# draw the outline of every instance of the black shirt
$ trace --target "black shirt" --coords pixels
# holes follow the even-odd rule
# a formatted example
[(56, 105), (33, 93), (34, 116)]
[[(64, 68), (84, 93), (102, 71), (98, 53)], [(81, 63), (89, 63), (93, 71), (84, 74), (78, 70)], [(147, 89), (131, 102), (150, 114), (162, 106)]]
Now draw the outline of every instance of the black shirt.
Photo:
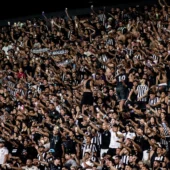
[(136, 136), (135, 141), (141, 148), (143, 151), (146, 150), (150, 149), (150, 146), (147, 140), (145, 140), (143, 136)]
[(110, 142), (111, 134), (109, 130), (105, 130), (105, 132), (102, 128), (100, 131), (101, 135), (101, 149), (108, 149), (109, 147)]
[(61, 165), (57, 165), (57, 166), (53, 164), (50, 164), (50, 170), (61, 170), (62, 168), (62, 166)]
[(76, 154), (76, 142), (68, 137), (66, 138), (68, 139), (61, 144), (64, 146), (65, 153), (69, 153), (67, 154), (71, 153), (72, 154)]
[(55, 150), (55, 154), (58, 156), (61, 156), (62, 154), (62, 148), (61, 147), (62, 141), (60, 133), (56, 134), (58, 135), (50, 135), (50, 149), (54, 149)]
[(166, 66), (165, 70), (166, 68), (166, 70), (168, 81), (170, 78), (170, 66)]
[(124, 87), (122, 81), (126, 82), (124, 83), (127, 84), (128, 79), (126, 74), (119, 74), (117, 77), (116, 75), (117, 87)]

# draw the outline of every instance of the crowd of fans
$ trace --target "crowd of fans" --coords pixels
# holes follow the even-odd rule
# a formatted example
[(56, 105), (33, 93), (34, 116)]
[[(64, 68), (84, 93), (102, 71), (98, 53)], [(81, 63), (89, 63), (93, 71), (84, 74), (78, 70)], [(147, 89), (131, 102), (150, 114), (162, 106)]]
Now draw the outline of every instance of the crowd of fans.
[(170, 170), (170, 164), (170, 8), (164, 0), (157, 5), (130, 7), (126, 9), (114, 8), (95, 11), (92, 5), (90, 16), (80, 16), (70, 17), (67, 8), (65, 10), (66, 18), (56, 17), (47, 18), (43, 13), (43, 19), (35, 18), (22, 23), (9, 24), (0, 28), (0, 165), (0, 169), (53, 170), (150, 170)]

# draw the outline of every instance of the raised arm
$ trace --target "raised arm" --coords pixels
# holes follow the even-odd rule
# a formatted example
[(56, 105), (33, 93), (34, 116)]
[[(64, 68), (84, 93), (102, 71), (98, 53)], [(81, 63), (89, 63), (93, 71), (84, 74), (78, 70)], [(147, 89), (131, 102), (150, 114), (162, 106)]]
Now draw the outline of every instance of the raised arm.
[(57, 26), (57, 28), (61, 29), (61, 26), (59, 25), (52, 19), (51, 22), (52, 27), (53, 25)]
[(165, 2), (166, 7), (170, 7), (167, 3), (166, 0), (163, 0), (164, 4)]
[(91, 11), (96, 15), (97, 15), (95, 11), (94, 12), (94, 7), (95, 6), (91, 5)]
[(77, 89), (83, 86), (83, 82), (78, 85), (74, 87), (71, 88), (76, 89)]
[(68, 17), (69, 20), (72, 20), (68, 13), (68, 9), (66, 8), (65, 7), (65, 12), (67, 17)]

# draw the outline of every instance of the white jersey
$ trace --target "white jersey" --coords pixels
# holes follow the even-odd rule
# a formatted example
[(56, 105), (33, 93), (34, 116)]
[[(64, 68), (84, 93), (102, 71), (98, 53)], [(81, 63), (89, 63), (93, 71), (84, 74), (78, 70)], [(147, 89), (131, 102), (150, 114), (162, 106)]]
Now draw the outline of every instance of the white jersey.
[[(120, 140), (120, 138), (116, 136), (116, 133), (112, 131), (112, 128), (110, 131), (111, 135), (109, 148), (113, 148), (111, 149), (115, 148), (113, 149), (120, 148), (121, 144), (118, 142), (116, 142)], [(122, 134), (122, 133), (118, 131), (117, 133), (118, 135)]]
[(30, 166), (32, 167), (25, 166), (21, 168), (24, 170), (40, 170), (35, 166)]
[(1, 148), (0, 149), (0, 164), (1, 166), (4, 162), (5, 156), (8, 155), (9, 152), (7, 148), (5, 147)]

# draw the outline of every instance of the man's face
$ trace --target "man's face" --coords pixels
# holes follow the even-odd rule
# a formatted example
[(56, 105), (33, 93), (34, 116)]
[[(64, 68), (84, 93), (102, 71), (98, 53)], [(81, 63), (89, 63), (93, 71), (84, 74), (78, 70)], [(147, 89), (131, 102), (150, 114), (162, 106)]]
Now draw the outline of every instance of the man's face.
[(76, 73), (72, 73), (72, 76), (73, 78), (76, 77)]
[(126, 165), (125, 170), (131, 170), (132, 168), (128, 165)]
[(91, 138), (89, 137), (87, 137), (86, 140), (87, 143), (90, 143), (91, 142)]
[(162, 148), (157, 148), (157, 154), (160, 154), (162, 150), (160, 149)]
[(105, 130), (107, 129), (107, 124), (105, 123), (104, 122), (102, 126), (104, 131)]
[(0, 147), (1, 149), (4, 145), (4, 143), (0, 143)]
[(39, 149), (40, 152), (43, 152), (44, 150), (43, 146), (42, 148), (41, 146)]
[(152, 138), (151, 141), (152, 144), (155, 144), (156, 142), (156, 140)]
[(74, 120), (72, 119), (69, 120), (70, 125), (74, 124)]
[(49, 107), (49, 109), (53, 110), (52, 109), (54, 108), (52, 104), (50, 104)]
[(26, 165), (29, 167), (33, 166), (32, 165), (32, 161), (28, 159), (26, 162)]
[(117, 132), (118, 131), (118, 127), (113, 126), (113, 128), (112, 128), (114, 132)]
[(116, 151), (116, 155), (119, 155), (121, 150), (121, 148), (117, 148)]
[(88, 77), (87, 75), (84, 75), (84, 76), (85, 81)]
[(53, 129), (53, 134), (56, 135), (58, 134), (59, 130), (56, 128)]
[(47, 85), (47, 80), (44, 80), (43, 83), (45, 85)]
[(138, 163), (139, 167), (142, 168), (143, 164), (143, 162), (141, 161), (139, 162)]
[(65, 159), (68, 160), (70, 159), (70, 155), (69, 154), (65, 154)]
[(85, 155), (85, 158), (89, 158), (90, 156), (90, 154), (89, 153), (85, 153), (84, 157)]
[(120, 159), (116, 157), (114, 160), (115, 164), (119, 164)]
[(59, 159), (55, 159), (54, 162), (54, 164), (57, 165), (55, 166), (60, 165), (60, 160)]
[(142, 130), (139, 128), (137, 131), (137, 132), (140, 136), (142, 134)]
[(159, 165), (161, 164), (156, 161), (155, 160), (153, 165), (155, 168), (161, 166)]
[(135, 155), (133, 155), (132, 160), (135, 161), (137, 160), (137, 156)]
[(38, 165), (38, 160), (37, 159), (33, 159), (33, 165), (36, 165), (34, 166)]
[(155, 95), (154, 94), (150, 94), (150, 99), (154, 99)]
[(44, 137), (44, 142), (49, 142), (49, 138), (48, 137)]
[(110, 90), (109, 93), (110, 97), (111, 96), (114, 94), (113, 90)]

